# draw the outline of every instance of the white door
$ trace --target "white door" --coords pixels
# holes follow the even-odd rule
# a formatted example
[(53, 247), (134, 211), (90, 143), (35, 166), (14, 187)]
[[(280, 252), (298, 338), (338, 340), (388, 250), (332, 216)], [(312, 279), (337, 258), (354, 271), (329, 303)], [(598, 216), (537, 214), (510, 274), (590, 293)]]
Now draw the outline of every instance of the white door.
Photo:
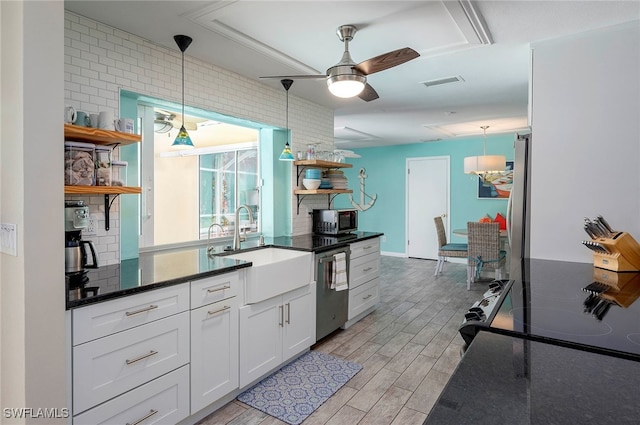
[[(450, 160), (449, 156), (414, 158), (407, 159), (407, 182), (406, 186), (407, 212), (406, 224), (407, 244), (407, 255), (411, 257), (429, 259), (437, 259), (438, 246), (437, 241), (437, 235), (433, 218), (443, 214), (447, 217), (449, 216), (449, 188), (450, 184), (449, 167)], [(445, 224), (445, 228), (449, 227)]]

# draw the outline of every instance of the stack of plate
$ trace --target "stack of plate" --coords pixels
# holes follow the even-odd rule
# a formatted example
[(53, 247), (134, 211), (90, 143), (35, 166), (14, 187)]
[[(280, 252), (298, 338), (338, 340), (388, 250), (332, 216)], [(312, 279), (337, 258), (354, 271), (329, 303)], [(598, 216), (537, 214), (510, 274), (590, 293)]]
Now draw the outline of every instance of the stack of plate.
[(333, 189), (348, 189), (348, 184), (347, 179), (344, 175), (343, 171), (339, 170), (328, 170), (327, 174), (330, 183)]

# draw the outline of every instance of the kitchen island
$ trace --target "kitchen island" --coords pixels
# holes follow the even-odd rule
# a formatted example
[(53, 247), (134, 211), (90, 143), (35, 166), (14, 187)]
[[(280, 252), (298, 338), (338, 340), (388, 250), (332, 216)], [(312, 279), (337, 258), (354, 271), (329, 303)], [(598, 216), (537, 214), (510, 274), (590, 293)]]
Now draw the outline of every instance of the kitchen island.
[(496, 311), (484, 322), (465, 324), (477, 328), (478, 332), (470, 343), (457, 368), (424, 424), (569, 424), (638, 424), (640, 419), (640, 408), (635, 391), (640, 385), (640, 301), (640, 273), (617, 273), (594, 267), (590, 264), (531, 259), (522, 261), (522, 278), (512, 281), (500, 298)]

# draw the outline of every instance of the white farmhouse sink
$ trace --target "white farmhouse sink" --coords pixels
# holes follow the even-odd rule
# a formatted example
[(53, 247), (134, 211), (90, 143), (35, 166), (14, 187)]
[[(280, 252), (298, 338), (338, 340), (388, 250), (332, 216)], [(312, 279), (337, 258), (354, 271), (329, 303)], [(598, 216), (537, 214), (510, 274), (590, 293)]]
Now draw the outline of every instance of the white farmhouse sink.
[(245, 300), (247, 304), (256, 303), (307, 285), (312, 281), (312, 253), (293, 250), (274, 248), (264, 248), (225, 256), (229, 258), (253, 262), (251, 267), (246, 269)]

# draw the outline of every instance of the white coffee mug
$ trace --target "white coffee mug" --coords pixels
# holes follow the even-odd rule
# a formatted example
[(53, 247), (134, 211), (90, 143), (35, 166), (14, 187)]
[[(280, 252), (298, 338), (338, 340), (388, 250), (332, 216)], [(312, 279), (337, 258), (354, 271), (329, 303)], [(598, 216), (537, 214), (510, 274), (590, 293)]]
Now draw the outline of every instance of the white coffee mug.
[(134, 123), (133, 119), (127, 118), (120, 118), (115, 121), (115, 129), (118, 131), (126, 133), (133, 133), (134, 131)]
[(90, 127), (97, 128), (99, 127), (99, 114), (90, 114), (89, 117), (89, 121)]
[(101, 129), (114, 130), (114, 121), (112, 112), (106, 111), (102, 111), (99, 113), (98, 120), (98, 127)]
[(65, 123), (70, 124), (76, 121), (77, 115), (76, 109), (71, 106), (65, 108), (65, 109), (64, 117)]

